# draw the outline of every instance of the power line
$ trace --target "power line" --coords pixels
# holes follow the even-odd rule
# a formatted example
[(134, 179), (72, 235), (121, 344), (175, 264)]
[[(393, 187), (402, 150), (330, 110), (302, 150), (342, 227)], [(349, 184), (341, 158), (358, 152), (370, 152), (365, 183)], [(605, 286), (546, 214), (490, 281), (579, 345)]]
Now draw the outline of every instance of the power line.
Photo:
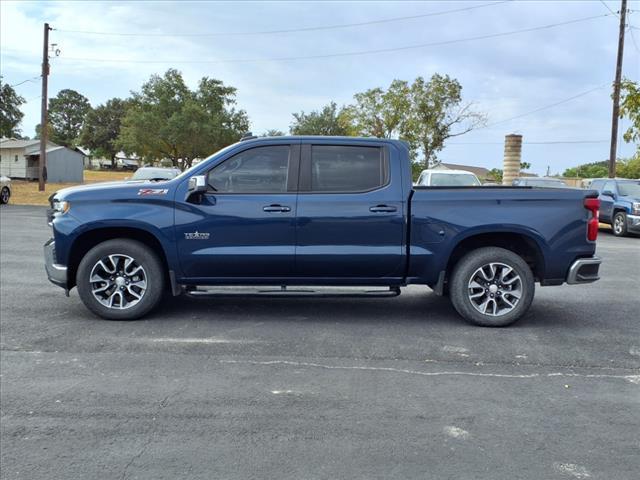
[(609, 11), (610, 12), (617, 17), (618, 17), (618, 14), (607, 5), (604, 0), (600, 0), (600, 3), (606, 7)]
[(141, 60), (119, 59), (90, 58), (68, 57), (58, 57), (62, 59), (87, 62), (116, 63), (160, 64), (164, 63), (179, 64), (187, 64), (191, 63), (208, 64), (243, 63), (273, 61), (287, 61), (330, 58), (356, 56), (402, 51), (474, 41), (508, 36), (516, 34), (542, 30), (561, 26), (583, 22), (612, 15), (610, 14), (602, 14), (561, 22), (523, 29), (451, 40), (412, 45), (399, 47), (338, 53), (284, 57), (244, 59), (210, 60)]
[[(561, 141), (523, 141), (523, 144), (532, 145), (542, 145), (565, 144), (596, 144), (607, 143), (609, 140), (563, 140)], [(455, 142), (453, 143), (447, 143), (447, 145), (503, 145), (505, 142)]]
[(478, 129), (484, 128), (488, 128), (533, 114), (568, 102), (586, 95), (600, 89), (605, 87), (610, 84), (608, 82), (588, 90), (567, 98), (535, 109), (518, 115), (491, 123), (483, 127), (479, 127)]
[(294, 29), (286, 29), (248, 32), (223, 32), (201, 33), (148, 33), (126, 32), (107, 32), (78, 30), (54, 29), (60, 32), (91, 35), (119, 36), (134, 37), (204, 37), (227, 36), (253, 36), (315, 31), (330, 30), (373, 25), (430, 17), (439, 16), (447, 14), (473, 10), (511, 2), (512, 0), (502, 0), (496, 2), (454, 9), (409, 16), (396, 17), (355, 23), (327, 25), (323, 26), (313, 26)]
[(630, 25), (628, 28), (628, 30), (631, 36), (632, 42), (636, 51), (640, 53), (640, 48), (639, 48), (634, 35), (633, 30)]
[(41, 78), (41, 76), (38, 76), (31, 78), (12, 85), (8, 85), (12, 88), (16, 87), (28, 82), (33, 82)]

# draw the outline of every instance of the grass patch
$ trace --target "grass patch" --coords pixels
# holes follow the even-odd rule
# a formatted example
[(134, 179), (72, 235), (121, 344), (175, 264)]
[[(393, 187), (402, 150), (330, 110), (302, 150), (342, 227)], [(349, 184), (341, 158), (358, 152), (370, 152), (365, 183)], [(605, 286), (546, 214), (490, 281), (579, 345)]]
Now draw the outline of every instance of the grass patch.
[[(9, 203), (23, 205), (48, 205), (48, 197), (53, 193), (63, 188), (80, 185), (76, 183), (46, 183), (44, 192), (38, 191), (38, 181), (12, 180), (12, 195)], [(84, 170), (84, 184), (88, 184), (111, 181), (121, 181), (132, 175), (132, 172), (114, 171)]]

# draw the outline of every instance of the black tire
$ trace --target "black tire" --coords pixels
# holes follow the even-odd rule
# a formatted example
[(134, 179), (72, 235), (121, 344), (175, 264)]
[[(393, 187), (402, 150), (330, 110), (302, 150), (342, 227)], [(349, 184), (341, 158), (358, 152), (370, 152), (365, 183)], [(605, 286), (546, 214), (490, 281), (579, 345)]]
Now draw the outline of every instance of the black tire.
[[(450, 297), (453, 305), (457, 312), (468, 321), (476, 325), (491, 327), (502, 327), (512, 324), (524, 315), (528, 310), (534, 297), (535, 287), (535, 281), (531, 270), (525, 261), (518, 255), (511, 251), (496, 247), (487, 247), (471, 251), (458, 261), (453, 270), (450, 283)], [(473, 279), (485, 278), (476, 274), (482, 266), (486, 266), (488, 273), (494, 267), (498, 273), (494, 273), (495, 287), (493, 281), (487, 281), (482, 287), (470, 286)], [(500, 279), (496, 277), (504, 272), (508, 272), (508, 267), (514, 270), (505, 275), (505, 284), (500, 283)], [(486, 298), (493, 312), (489, 312), (489, 307), (482, 301)], [(480, 311), (483, 305), (487, 314)], [(483, 282), (473, 282), (474, 286)], [(516, 302), (516, 294), (521, 296)], [(480, 298), (472, 299), (471, 295), (475, 296)], [(508, 285), (509, 281), (517, 283)], [(510, 308), (507, 304), (514, 304)], [(517, 275), (519, 279), (513, 280)]]
[(9, 202), (10, 196), (10, 191), (8, 187), (3, 187), (1, 191), (0, 192), (0, 204), (6, 204)]
[(625, 212), (619, 212), (621, 211), (615, 213), (612, 223), (612, 231), (614, 236), (622, 237), (627, 235), (627, 216)]
[[(114, 320), (132, 320), (140, 318), (151, 311), (160, 301), (165, 290), (165, 273), (162, 263), (154, 252), (143, 244), (137, 241), (126, 239), (112, 239), (99, 244), (91, 249), (82, 259), (77, 270), (76, 283), (81, 300), (90, 311), (105, 319)], [(90, 279), (91, 272), (100, 260), (106, 259), (110, 255), (118, 255), (130, 257), (135, 260), (136, 264), (142, 267), (145, 277), (146, 289), (139, 300), (133, 305), (123, 309), (111, 308), (102, 304), (93, 294)], [(120, 300), (121, 305), (124, 300)]]

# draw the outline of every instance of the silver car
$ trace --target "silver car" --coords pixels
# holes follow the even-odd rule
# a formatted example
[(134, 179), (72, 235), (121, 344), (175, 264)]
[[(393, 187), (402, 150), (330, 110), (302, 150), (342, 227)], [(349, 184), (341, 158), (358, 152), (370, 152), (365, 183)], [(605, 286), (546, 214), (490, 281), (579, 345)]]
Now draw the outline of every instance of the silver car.
[(8, 204), (11, 194), (11, 180), (9, 177), (2, 175), (0, 178), (0, 204)]

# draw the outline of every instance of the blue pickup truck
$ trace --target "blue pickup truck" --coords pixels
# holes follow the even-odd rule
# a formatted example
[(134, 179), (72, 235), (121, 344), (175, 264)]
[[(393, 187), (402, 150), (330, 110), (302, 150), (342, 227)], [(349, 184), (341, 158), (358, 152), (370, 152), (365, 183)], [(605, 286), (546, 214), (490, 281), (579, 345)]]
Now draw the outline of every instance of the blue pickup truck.
[(596, 191), (521, 187), (412, 187), (410, 154), (404, 142), (383, 139), (330, 137), (251, 137), (219, 151), (168, 182), (106, 183), (64, 189), (52, 194), (49, 220), (54, 236), (43, 246), (48, 279), (68, 291), (76, 286), (82, 301), (92, 312), (106, 319), (128, 320), (141, 317), (153, 309), (165, 294), (211, 295), (244, 292), (279, 295), (346, 293), (365, 295), (398, 295), (401, 287), (411, 284), (427, 285), (439, 295), (449, 295), (456, 310), (468, 321), (485, 326), (504, 326), (514, 322), (530, 309), (536, 281), (543, 285), (579, 284), (596, 281), (601, 260), (595, 256), (599, 202)]
[(635, 234), (640, 234), (640, 180), (606, 178), (608, 179), (594, 179), (591, 183), (589, 188), (598, 191), (601, 203), (600, 216), (600, 222), (611, 225), (614, 236), (625, 236), (630, 233)]

